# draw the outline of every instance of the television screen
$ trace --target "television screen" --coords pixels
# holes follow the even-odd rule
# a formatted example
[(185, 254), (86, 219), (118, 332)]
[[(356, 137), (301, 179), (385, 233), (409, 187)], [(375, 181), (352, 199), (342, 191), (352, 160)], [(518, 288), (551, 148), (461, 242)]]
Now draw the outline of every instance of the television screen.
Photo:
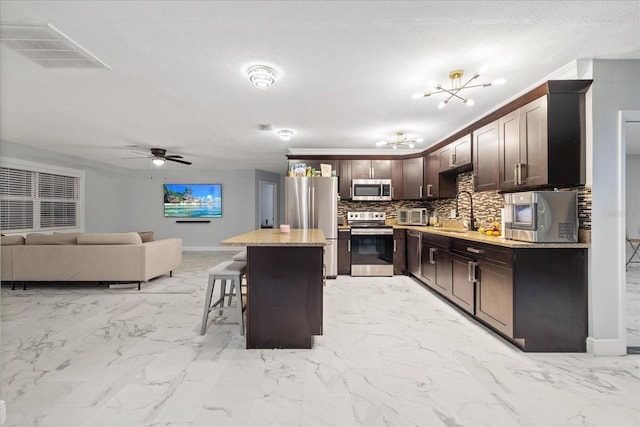
[(217, 218), (222, 217), (222, 203), (221, 184), (163, 184), (164, 196), (164, 217), (190, 218)]

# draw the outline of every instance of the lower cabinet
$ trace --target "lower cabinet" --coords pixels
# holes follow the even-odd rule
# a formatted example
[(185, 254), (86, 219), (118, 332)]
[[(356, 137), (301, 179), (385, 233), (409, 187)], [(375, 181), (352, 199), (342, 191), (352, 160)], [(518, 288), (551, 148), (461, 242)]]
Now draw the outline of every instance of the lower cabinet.
[(350, 275), (351, 273), (350, 244), (351, 234), (350, 229), (338, 229), (338, 275)]
[[(538, 352), (585, 352), (588, 329), (587, 298), (587, 248), (551, 247), (512, 248), (428, 233), (409, 231), (407, 237), (407, 265), (410, 273), (454, 304), (525, 351)], [(415, 265), (420, 256), (420, 269)]]
[(475, 314), (475, 292), (476, 278), (477, 274), (476, 269), (476, 261), (456, 254), (451, 254), (452, 275), (451, 300), (461, 308), (471, 314)]
[(406, 264), (407, 266), (406, 251), (406, 229), (394, 229), (394, 235), (393, 233), (394, 243), (394, 252), (393, 257), (394, 271), (394, 275), (401, 275), (405, 274)]

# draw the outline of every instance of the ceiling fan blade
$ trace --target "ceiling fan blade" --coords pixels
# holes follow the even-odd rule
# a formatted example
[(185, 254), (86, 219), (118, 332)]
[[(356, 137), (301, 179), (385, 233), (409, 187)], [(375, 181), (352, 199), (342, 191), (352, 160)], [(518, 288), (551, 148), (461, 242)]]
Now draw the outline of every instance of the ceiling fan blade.
[(173, 158), (170, 157), (172, 156), (165, 157), (165, 160), (176, 162), (188, 165), (190, 165), (193, 163), (191, 162), (190, 162)]
[(132, 157), (120, 158), (123, 159), (137, 159), (150, 158), (150, 156), (138, 156), (136, 157)]
[(180, 155), (167, 155), (163, 157), (165, 157), (165, 159), (181, 159), (184, 157)]

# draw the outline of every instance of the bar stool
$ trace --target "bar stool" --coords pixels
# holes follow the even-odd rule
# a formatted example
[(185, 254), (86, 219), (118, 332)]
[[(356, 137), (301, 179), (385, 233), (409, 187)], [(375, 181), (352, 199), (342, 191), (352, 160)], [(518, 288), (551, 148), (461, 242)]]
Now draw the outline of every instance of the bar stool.
[(627, 270), (629, 265), (629, 264), (636, 263), (640, 263), (640, 260), (634, 260), (634, 258), (638, 252), (640, 248), (640, 239), (626, 237), (627, 244), (628, 243), (631, 247), (631, 251), (632, 251), (631, 255), (627, 261), (625, 267)]
[(238, 252), (234, 256), (233, 254), (232, 260), (235, 261), (242, 261), (246, 262), (247, 258), (247, 254), (246, 250)]
[[(246, 262), (236, 261), (225, 261), (210, 269), (208, 273), (209, 276), (200, 335), (204, 335), (206, 330), (208, 316), (211, 311), (218, 309), (220, 315), (226, 310), (232, 309), (237, 311), (240, 317), (239, 321), (241, 330), (241, 335), (244, 335), (244, 322), (243, 313), (244, 309), (242, 301), (242, 277), (246, 272)], [(220, 295), (219, 299), (212, 304), (213, 294), (216, 280), (221, 281)], [(231, 299), (235, 295), (236, 299), (236, 307), (230, 307)], [(231, 281), (229, 292), (227, 292), (227, 281)], [(224, 305), (224, 298), (228, 296), (227, 306)]]

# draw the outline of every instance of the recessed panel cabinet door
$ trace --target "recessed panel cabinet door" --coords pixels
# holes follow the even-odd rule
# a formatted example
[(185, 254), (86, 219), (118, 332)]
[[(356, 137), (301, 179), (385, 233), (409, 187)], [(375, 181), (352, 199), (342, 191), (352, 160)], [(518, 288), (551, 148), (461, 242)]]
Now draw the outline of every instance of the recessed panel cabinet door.
[(451, 261), (452, 263), (452, 277), (451, 300), (457, 305), (471, 314), (475, 314), (475, 283), (471, 279), (474, 275), (475, 263), (471, 260), (460, 256), (452, 255)]
[(499, 127), (499, 122), (495, 121), (475, 131), (473, 135), (474, 145), (474, 166), (473, 175), (474, 187), (476, 192), (499, 189), (499, 168), (500, 150)]
[(422, 198), (423, 190), (422, 192), (423, 182), (423, 171), (424, 167), (423, 162), (423, 157), (415, 157), (417, 158), (403, 159), (403, 193), (404, 199), (409, 199), (414, 200)]
[(499, 165), (500, 181), (499, 188), (502, 190), (517, 189), (519, 186), (518, 174), (520, 173), (520, 164), (523, 162), (521, 158), (520, 133), (520, 110), (517, 110), (499, 119), (500, 162)]
[(478, 264), (476, 290), (476, 316), (490, 325), (510, 338), (514, 338), (513, 311), (513, 270), (504, 268), (486, 262), (480, 261)]
[(547, 98), (543, 97), (528, 104), (520, 109), (520, 160), (523, 165), (521, 173), (521, 185), (530, 186), (543, 185), (547, 183), (548, 172), (547, 157), (547, 147), (549, 142), (547, 132)]

